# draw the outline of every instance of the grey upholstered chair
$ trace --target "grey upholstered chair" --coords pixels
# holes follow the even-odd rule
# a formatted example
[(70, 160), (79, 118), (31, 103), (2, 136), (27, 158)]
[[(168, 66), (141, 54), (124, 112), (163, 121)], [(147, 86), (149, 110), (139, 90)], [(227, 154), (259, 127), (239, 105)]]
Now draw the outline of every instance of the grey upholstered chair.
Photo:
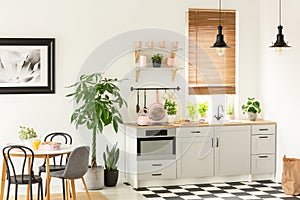
[(50, 178), (54, 177), (64, 179), (66, 180), (66, 195), (68, 200), (70, 197), (70, 193), (69, 195), (70, 189), (70, 183), (71, 181), (72, 191), (72, 195), (73, 199), (76, 199), (76, 194), (74, 180), (77, 179), (81, 178), (87, 194), (89, 200), (90, 200), (90, 196), (87, 188), (86, 183), (83, 177), (88, 170), (89, 152), (90, 148), (87, 146), (82, 146), (74, 149), (69, 156), (67, 164), (64, 170), (50, 172)]

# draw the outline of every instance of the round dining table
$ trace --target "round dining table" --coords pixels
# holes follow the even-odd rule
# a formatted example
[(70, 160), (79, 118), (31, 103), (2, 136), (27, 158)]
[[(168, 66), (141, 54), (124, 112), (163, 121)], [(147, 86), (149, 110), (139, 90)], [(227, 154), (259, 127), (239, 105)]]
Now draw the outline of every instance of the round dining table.
[[(50, 200), (50, 158), (57, 156), (64, 155), (64, 154), (69, 155), (72, 151), (74, 148), (71, 146), (68, 145), (64, 146), (64, 145), (58, 150), (35, 150), (34, 153), (34, 158), (40, 158), (45, 159), (46, 163), (46, 189), (47, 193), (45, 197), (47, 199), (45, 200)], [(4, 159), (3, 158), (2, 171), (1, 185), (0, 194), (0, 200), (4, 200), (4, 196), (5, 184), (7, 174), (6, 173), (6, 164)], [(21, 152), (17, 152), (17, 151), (13, 153), (15, 154), (9, 154), (12, 156), (20, 157), (25, 155)], [(27, 200), (29, 200), (29, 187), (28, 185), (27, 192)], [(27, 163), (30, 164), (30, 162)]]

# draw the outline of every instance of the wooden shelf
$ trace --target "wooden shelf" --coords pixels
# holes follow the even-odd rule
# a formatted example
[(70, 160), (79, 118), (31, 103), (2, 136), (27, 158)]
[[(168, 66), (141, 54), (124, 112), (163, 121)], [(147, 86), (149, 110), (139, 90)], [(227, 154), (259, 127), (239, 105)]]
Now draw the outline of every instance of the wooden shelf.
[(168, 67), (162, 66), (164, 67), (159, 67), (155, 68), (155, 67), (146, 66), (144, 67), (137, 67), (135, 68), (136, 74), (136, 82), (138, 81), (140, 74), (141, 71), (146, 71), (151, 70), (149, 71), (158, 70), (168, 70), (172, 71), (172, 81), (174, 81), (176, 74), (177, 71), (182, 69), (184, 68), (176, 67)]

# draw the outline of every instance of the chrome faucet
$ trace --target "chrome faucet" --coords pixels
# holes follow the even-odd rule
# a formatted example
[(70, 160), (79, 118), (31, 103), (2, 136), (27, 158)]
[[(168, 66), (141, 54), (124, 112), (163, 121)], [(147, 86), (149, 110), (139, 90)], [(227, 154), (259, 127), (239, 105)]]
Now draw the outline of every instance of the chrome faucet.
[(213, 116), (219, 121), (223, 116), (224, 115), (220, 114), (220, 109), (221, 107), (223, 113), (224, 111), (224, 109), (222, 105), (218, 105), (218, 111), (217, 115)]

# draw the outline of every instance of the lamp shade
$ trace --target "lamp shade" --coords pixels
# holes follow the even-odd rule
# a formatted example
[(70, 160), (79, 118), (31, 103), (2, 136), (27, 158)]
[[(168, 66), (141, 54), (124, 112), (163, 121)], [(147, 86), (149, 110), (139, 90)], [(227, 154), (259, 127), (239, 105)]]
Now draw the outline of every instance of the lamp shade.
[(271, 46), (269, 47), (276, 47), (274, 48), (279, 47), (292, 47), (288, 45), (284, 40), (284, 35), (282, 33), (283, 26), (279, 25), (278, 28), (278, 33), (276, 37), (276, 42)]
[(216, 37), (216, 41), (213, 46), (210, 47), (213, 48), (230, 48), (226, 43), (224, 40), (224, 35), (222, 33), (222, 28), (223, 28), (222, 26), (218, 26), (218, 33)]

